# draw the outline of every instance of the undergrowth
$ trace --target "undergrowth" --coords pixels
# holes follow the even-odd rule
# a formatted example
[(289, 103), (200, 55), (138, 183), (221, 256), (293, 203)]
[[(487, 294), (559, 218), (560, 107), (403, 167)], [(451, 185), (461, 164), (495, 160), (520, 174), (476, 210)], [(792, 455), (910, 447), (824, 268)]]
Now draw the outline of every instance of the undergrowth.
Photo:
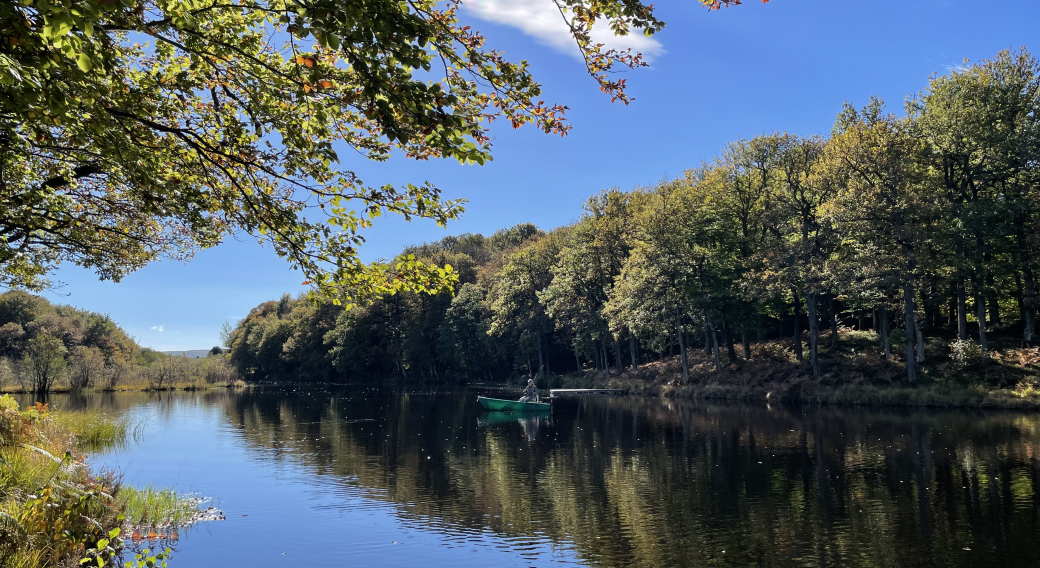
[(47, 405), (38, 403), (23, 409), (9, 395), (0, 396), (0, 566), (15, 568), (37, 568), (55, 566), (77, 566), (82, 561), (98, 567), (118, 564), (123, 547), (122, 535), (135, 532), (142, 522), (182, 523), (189, 520), (187, 509), (194, 501), (180, 499), (170, 491), (148, 488), (138, 490), (122, 486), (117, 475), (108, 472), (92, 474), (81, 451), (85, 449), (96, 450), (121, 442), (134, 433), (135, 427), (124, 419), (114, 418), (97, 411), (52, 412)]
[(738, 344), (736, 360), (730, 360), (724, 348), (721, 354), (723, 368), (716, 371), (712, 359), (701, 349), (688, 349), (688, 378), (684, 379), (679, 357), (675, 356), (629, 368), (621, 372), (591, 372), (563, 377), (562, 383), (565, 388), (623, 388), (634, 394), (726, 400), (802, 402), (812, 404), (998, 408), (1040, 408), (1040, 347), (1020, 347), (1009, 341), (984, 355), (972, 351), (972, 346), (933, 338), (926, 343), (926, 361), (919, 365), (919, 381), (915, 384), (906, 384), (904, 356), (897, 347), (889, 359), (883, 358), (875, 332), (846, 330), (840, 334), (840, 348), (834, 352), (829, 347), (829, 333), (821, 335), (821, 377), (814, 379), (806, 363), (797, 361), (791, 340), (774, 340), (753, 345), (747, 361)]

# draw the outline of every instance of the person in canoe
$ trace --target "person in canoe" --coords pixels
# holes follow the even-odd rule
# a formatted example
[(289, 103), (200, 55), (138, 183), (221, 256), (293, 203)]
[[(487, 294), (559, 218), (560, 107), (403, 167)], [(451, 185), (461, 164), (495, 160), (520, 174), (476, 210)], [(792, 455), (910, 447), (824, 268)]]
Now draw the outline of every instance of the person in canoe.
[(533, 379), (529, 379), (528, 383), (526, 387), (523, 392), (523, 396), (519, 400), (519, 402), (539, 402), (539, 393), (538, 389), (534, 383)]

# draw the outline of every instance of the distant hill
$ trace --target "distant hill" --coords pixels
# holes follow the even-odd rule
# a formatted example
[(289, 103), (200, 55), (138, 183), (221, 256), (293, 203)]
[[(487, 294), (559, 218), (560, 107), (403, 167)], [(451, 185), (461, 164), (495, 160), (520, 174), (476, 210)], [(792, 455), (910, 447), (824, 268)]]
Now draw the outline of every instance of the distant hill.
[(163, 353), (167, 355), (185, 357), (194, 359), (206, 357), (210, 351), (209, 349), (203, 349), (199, 350), (175, 351), (163, 351)]

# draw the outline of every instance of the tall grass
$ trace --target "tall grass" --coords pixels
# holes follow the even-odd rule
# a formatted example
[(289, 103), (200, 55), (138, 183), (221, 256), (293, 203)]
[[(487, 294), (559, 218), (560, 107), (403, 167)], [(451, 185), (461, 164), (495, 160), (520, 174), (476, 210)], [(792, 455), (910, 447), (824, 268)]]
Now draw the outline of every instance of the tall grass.
[(53, 414), (52, 419), (57, 426), (66, 430), (75, 436), (78, 447), (83, 450), (96, 451), (121, 444), (133, 437), (139, 432), (139, 426), (134, 424), (127, 417), (114, 417), (97, 410), (82, 410), (78, 411), (66, 411)]
[(82, 558), (94, 565), (119, 565), (106, 545), (119, 549), (119, 533), (129, 528), (128, 524), (183, 525), (193, 520), (191, 508), (198, 501), (179, 498), (172, 491), (121, 487), (118, 478), (110, 473), (94, 474), (89, 471), (80, 452), (85, 448), (98, 449), (121, 443), (138, 431), (129, 420), (110, 416), (98, 411), (53, 412), (45, 405), (39, 404), (23, 409), (10, 396), (0, 396), (0, 567), (41, 568), (47, 566), (78, 566)]
[(143, 488), (125, 487), (121, 489), (116, 497), (122, 508), (126, 524), (132, 527), (155, 527), (159, 528), (183, 526), (192, 522), (198, 513), (198, 499), (180, 496), (174, 490), (167, 488), (155, 488), (149, 485)]

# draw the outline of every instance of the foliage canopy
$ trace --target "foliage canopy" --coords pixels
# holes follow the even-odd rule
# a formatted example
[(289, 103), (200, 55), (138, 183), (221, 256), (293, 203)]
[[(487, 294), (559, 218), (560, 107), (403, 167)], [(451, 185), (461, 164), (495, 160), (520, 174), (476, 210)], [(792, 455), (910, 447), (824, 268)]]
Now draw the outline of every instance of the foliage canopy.
[[(333, 296), (364, 297), (407, 289), (439, 292), (457, 279), (450, 266), (436, 267), (409, 259), (366, 266), (356, 256), (362, 230), (384, 213), (431, 219), (442, 225), (462, 212), (462, 202), (442, 199), (440, 189), (429, 184), (368, 185), (340, 163), (352, 153), (381, 162), (396, 152), (413, 159), (448, 158), (481, 165), (491, 158), (488, 123), (503, 118), (516, 128), (529, 123), (548, 133), (566, 134), (565, 106), (545, 104), (525, 61), (509, 62), (474, 30), (458, 22), (460, 2), (355, 0), (19, 0), (0, 5), (0, 285), (40, 289), (59, 262), (74, 262), (114, 280), (158, 257), (184, 258), (239, 231), (269, 243), (319, 290)], [(641, 67), (640, 54), (609, 50), (589, 39), (593, 25), (608, 25), (615, 34), (654, 33), (665, 24), (638, 0), (554, 0), (585, 58), (587, 70), (610, 96), (627, 103), (623, 80), (611, 79), (614, 66)], [(714, 10), (738, 0), (698, 0)]]

